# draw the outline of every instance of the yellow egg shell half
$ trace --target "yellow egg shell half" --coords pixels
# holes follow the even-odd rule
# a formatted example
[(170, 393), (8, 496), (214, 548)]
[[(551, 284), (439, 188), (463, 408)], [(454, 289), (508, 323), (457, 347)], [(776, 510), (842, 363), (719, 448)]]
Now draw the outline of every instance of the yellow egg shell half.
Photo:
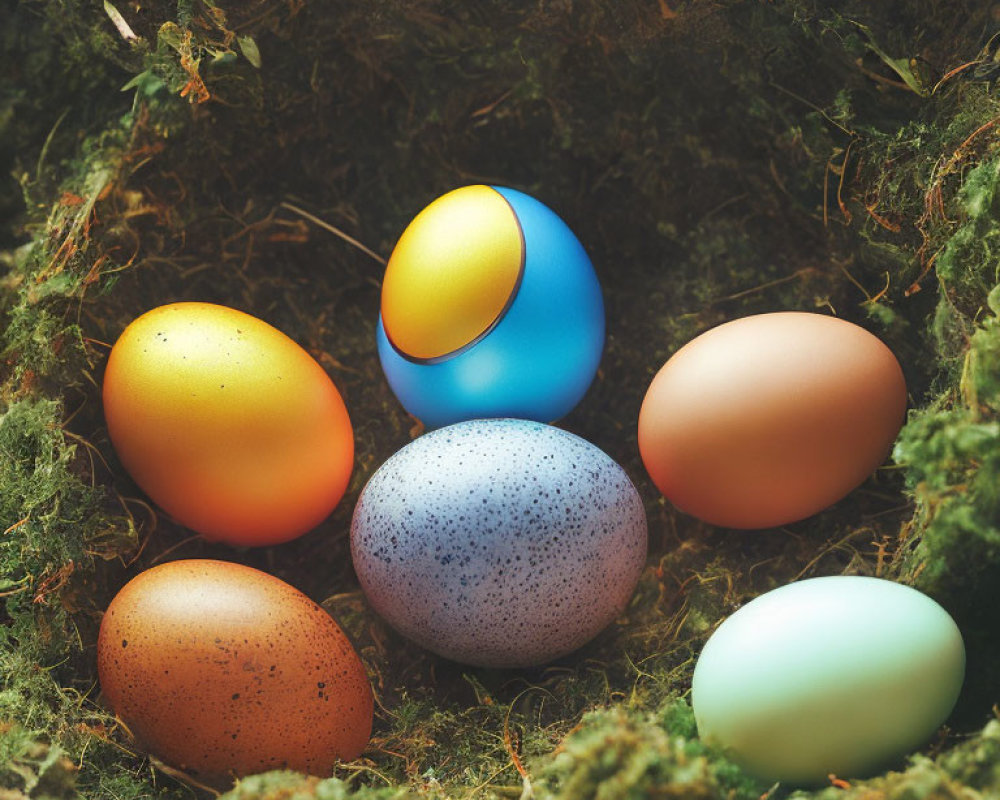
[(814, 313), (781, 312), (741, 318), (705, 332), (677, 351), (654, 377), (642, 404), (638, 429), (640, 453), (650, 476), (666, 498), (682, 511), (718, 526), (749, 529), (772, 527), (803, 519), (835, 503), (866, 480), (885, 459), (905, 417), (906, 385), (897, 359), (879, 339), (859, 326), (836, 318)]
[(357, 759), (369, 740), (373, 715), (373, 700), (369, 681), (356, 651), (332, 617), (308, 597), (276, 577), (242, 565), (212, 560), (183, 560), (163, 564), (139, 574), (117, 594), (103, 617), (96, 649), (103, 696), (135, 738), (140, 747), (203, 782), (215, 784), (240, 776), (282, 767), (324, 776), (329, 775), (336, 761)]
[(125, 469), (155, 503), (182, 524), (212, 539), (245, 546), (275, 544), (295, 538), (319, 524), (334, 509), (346, 490), (353, 465), (354, 446), (352, 428), (344, 402), (329, 376), (305, 350), (278, 330), (251, 315), (220, 305), (187, 302), (161, 306), (141, 316), (126, 328), (110, 353), (103, 384), (104, 411), (111, 441)]
[(382, 285), (382, 317), (388, 339), (411, 358), (432, 359), (448, 355), (474, 342), (498, 321), (516, 294), (524, 262), (524, 242), (517, 216), (504, 196), (490, 186), (476, 185), (458, 188), (436, 199), (416, 216), (401, 236), (390, 257)]

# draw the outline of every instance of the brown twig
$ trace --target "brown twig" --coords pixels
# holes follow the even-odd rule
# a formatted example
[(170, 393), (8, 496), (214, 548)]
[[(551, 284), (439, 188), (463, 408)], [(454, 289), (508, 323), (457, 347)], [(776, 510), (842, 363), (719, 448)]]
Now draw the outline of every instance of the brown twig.
[(374, 260), (384, 266), (388, 263), (385, 259), (353, 237), (343, 231), (306, 211), (290, 203), (283, 201), (280, 206), (297, 214), (342, 239), (363, 252)]

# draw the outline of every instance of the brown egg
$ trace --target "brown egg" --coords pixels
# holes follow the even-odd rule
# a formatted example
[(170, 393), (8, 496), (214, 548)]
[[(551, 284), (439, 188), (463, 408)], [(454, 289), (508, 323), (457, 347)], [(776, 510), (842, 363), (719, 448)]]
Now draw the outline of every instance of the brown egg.
[(98, 639), (98, 667), (102, 690), (112, 709), (128, 727), (141, 747), (165, 762), (205, 782), (217, 784), (241, 776), (278, 768), (288, 768), (322, 776), (330, 774), (335, 761), (357, 759), (370, 739), (374, 700), (367, 675), (353, 646), (330, 615), (301, 592), (275, 577), (243, 565), (211, 560), (181, 560), (160, 565), (139, 574), (118, 593), (104, 615)]
[(884, 460), (905, 418), (906, 384), (896, 357), (878, 338), (852, 323), (820, 314), (783, 312), (741, 318), (705, 332), (677, 351), (654, 377), (643, 402), (639, 419), (639, 447), (646, 468), (657, 487), (679, 509), (714, 525), (747, 529), (777, 526), (810, 516), (842, 498), (867, 479)]

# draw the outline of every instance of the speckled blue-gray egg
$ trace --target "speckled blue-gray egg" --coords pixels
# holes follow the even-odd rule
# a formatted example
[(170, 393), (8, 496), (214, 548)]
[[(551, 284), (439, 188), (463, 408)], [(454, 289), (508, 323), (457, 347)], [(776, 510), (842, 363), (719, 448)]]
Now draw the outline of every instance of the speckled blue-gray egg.
[(429, 433), (402, 448), (382, 465), (365, 486), (354, 512), (351, 535), (353, 565), (372, 608), (405, 636), (432, 651), (459, 662), (490, 667), (526, 667), (546, 663), (578, 649), (609, 625), (626, 607), (646, 561), (647, 527), (642, 501), (624, 470), (600, 449), (572, 433), (544, 424), (515, 418), (464, 421)]

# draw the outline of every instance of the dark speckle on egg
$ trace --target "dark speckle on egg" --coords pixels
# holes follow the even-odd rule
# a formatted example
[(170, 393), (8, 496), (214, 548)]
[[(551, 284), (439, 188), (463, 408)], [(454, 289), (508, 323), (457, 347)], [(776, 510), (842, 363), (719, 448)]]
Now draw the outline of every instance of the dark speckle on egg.
[(545, 663), (579, 648), (606, 627), (626, 606), (646, 560), (647, 532), (644, 510), (637, 491), (621, 467), (594, 445), (561, 429), (527, 420), (496, 419), (462, 422), (424, 435), (393, 455), (371, 478), (356, 505), (351, 534), (352, 554), (361, 585), (374, 609), (400, 632), (430, 650), (460, 662), (493, 667), (522, 667)]
[[(227, 785), (232, 777), (285, 766), (318, 775), (328, 775), (337, 761), (355, 759), (367, 744), (372, 724), (372, 693), (363, 664), (338, 624), (310, 598), (275, 577), (238, 564), (200, 559), (169, 562), (140, 573), (117, 594), (102, 621), (96, 649), (103, 696), (143, 749), (211, 784)], [(318, 700), (314, 694), (317, 683), (324, 693)]]

